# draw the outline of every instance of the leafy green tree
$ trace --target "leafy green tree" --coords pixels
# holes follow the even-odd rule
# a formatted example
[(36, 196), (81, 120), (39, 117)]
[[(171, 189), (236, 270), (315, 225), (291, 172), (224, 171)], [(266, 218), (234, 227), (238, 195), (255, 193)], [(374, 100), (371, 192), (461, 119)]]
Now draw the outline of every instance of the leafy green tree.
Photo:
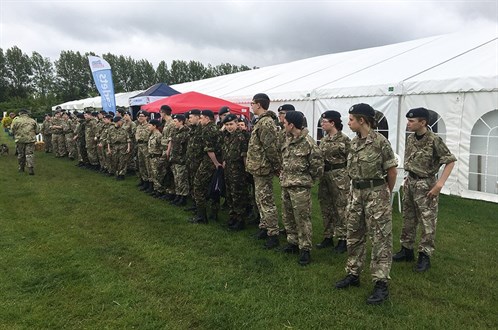
[(29, 96), (31, 91), (31, 74), (32, 76), (31, 62), (29, 56), (23, 53), (17, 46), (14, 46), (6, 51), (6, 76), (10, 89), (10, 95), (13, 97), (18, 97), (25, 98)]
[(97, 95), (97, 91), (91, 74), (87, 57), (90, 53), (85, 54), (85, 56), (81, 55), (80, 52), (68, 51), (62, 51), (60, 55), (59, 60), (55, 61), (55, 65), (57, 74), (57, 95), (63, 102), (85, 98)]
[(54, 67), (49, 58), (45, 58), (37, 52), (33, 52), (31, 58), (32, 77), (33, 95), (35, 97), (47, 98), (49, 94), (53, 92), (53, 88), (55, 83)]
[(160, 62), (156, 70), (156, 82), (162, 82), (168, 84), (170, 84), (170, 73), (168, 69), (168, 67), (164, 60)]
[(155, 71), (153, 65), (149, 61), (142, 59), (137, 62), (133, 73), (134, 75), (134, 80), (136, 83), (136, 89), (146, 89), (152, 85), (156, 83), (155, 78)]
[(9, 86), (7, 78), (6, 59), (2, 48), (0, 48), (0, 102), (3, 102), (7, 100), (8, 94), (8, 88)]
[(170, 73), (171, 81), (170, 79), (170, 84), (177, 84), (190, 81), (189, 80), (189, 72), (188, 65), (186, 61), (178, 60), (173, 60), (171, 66)]

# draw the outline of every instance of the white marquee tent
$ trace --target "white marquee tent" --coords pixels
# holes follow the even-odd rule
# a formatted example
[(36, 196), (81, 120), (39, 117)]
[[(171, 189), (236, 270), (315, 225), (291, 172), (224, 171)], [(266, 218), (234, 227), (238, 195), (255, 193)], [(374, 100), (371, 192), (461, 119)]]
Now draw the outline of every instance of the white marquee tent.
[[(378, 47), (321, 56), (229, 75), (171, 86), (181, 92), (195, 91), (226, 99), (236, 103), (248, 104), (255, 93), (266, 92), (272, 100), (271, 109), (276, 110), (282, 103), (292, 103), (305, 114), (314, 137), (318, 136), (320, 131), (316, 129), (321, 113), (332, 108), (344, 114), (343, 121), (347, 121), (347, 111), (351, 105), (361, 102), (370, 104), (385, 116), (383, 128), (395, 151), (402, 156), (404, 152), (406, 113), (410, 108), (423, 106), (433, 111), (432, 129), (444, 138), (449, 148), (458, 158), (455, 168), (442, 192), (465, 197), (498, 202), (498, 30), (473, 30)], [(345, 133), (351, 134), (346, 125)]]
[[(59, 106), (63, 109), (70, 110), (83, 110), (88, 107), (102, 108), (101, 100), (101, 96), (84, 99), (66, 102), (52, 107), (52, 110), (55, 110), (56, 107)], [(123, 93), (118, 93), (115, 95), (116, 101), (116, 106), (127, 107), (129, 106), (129, 98), (142, 92), (142, 90), (137, 90), (139, 91), (135, 91)]]

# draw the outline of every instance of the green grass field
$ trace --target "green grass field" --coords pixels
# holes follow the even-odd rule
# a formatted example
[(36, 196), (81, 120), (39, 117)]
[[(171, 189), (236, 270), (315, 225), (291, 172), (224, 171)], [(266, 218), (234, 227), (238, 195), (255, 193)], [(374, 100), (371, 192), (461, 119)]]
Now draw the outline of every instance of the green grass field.
[[(481, 329), (498, 328), (498, 260), (497, 256), (498, 204), (445, 196), (441, 197), (436, 250), (430, 271), (423, 274), (413, 274), (411, 263), (392, 264), (389, 302), (379, 306), (367, 306), (365, 301), (372, 289), (368, 263), (359, 288), (337, 291), (332, 285), (344, 276), (346, 255), (338, 255), (329, 250), (312, 250), (312, 265), (303, 268), (297, 264), (297, 257), (262, 249), (262, 242), (253, 238), (256, 226), (237, 233), (228, 232), (218, 223), (194, 225), (185, 221), (190, 214), (138, 191), (136, 177), (119, 181), (74, 166), (75, 162), (55, 158), (50, 154), (36, 152), (36, 176), (18, 173), (12, 140), (1, 132), (0, 143), (9, 143), (11, 154), (0, 158), (0, 329), (306, 329)], [(321, 240), (322, 227), (315, 188), (313, 219), (315, 244)], [(399, 250), (400, 215), (394, 210), (394, 249)]]

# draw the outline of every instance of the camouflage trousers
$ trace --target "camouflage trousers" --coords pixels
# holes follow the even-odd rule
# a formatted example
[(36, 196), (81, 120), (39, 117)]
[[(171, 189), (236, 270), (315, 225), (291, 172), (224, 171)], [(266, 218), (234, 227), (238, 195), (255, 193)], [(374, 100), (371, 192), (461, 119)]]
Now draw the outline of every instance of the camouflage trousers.
[(149, 180), (152, 181), (153, 185), (155, 191), (162, 192), (161, 183), (164, 176), (164, 162), (161, 158), (160, 156), (155, 156), (149, 155), (148, 161), (150, 170), (149, 175), (150, 175)]
[(434, 177), (418, 180), (408, 177), (403, 187), (403, 226), (400, 240), (402, 245), (406, 248), (413, 249), (417, 232), (417, 228), (420, 223), (421, 230), (421, 236), (418, 248), (418, 252), (422, 252), (430, 256), (433, 254), (435, 246), (435, 238), (437, 221), (438, 207), (438, 203), (439, 197), (431, 198), (427, 197), (427, 193), (432, 189), (436, 182), (436, 178)]
[(111, 151), (110, 158), (110, 173), (117, 175), (115, 176), (121, 175), (126, 175), (127, 164), (126, 159), (127, 161), (127, 144), (116, 144), (110, 146)]
[[(330, 238), (334, 236), (338, 239), (342, 240), (346, 239), (347, 229), (346, 230), (347, 211), (346, 213), (350, 187), (350, 180), (346, 173), (346, 169), (338, 169), (325, 172), (319, 182), (318, 197), (320, 205), (324, 229), (324, 238)], [(338, 173), (341, 171), (345, 173)]]
[(65, 142), (65, 138), (63, 134), (52, 134), (52, 141), (53, 153), (54, 151), (56, 157), (64, 157), (66, 154)]
[(75, 143), (73, 139), (74, 135), (73, 133), (66, 133), (68, 134), (64, 134), (65, 140), (65, 145), (68, 157), (73, 159), (76, 158), (77, 154), (76, 153), (76, 147)]
[(136, 157), (136, 145), (133, 141), (131, 144), (130, 151), (131, 149), (130, 153), (127, 154), (127, 168), (131, 170), (137, 170)]
[(18, 160), (19, 168), (24, 169), (26, 165), (29, 168), (34, 168), (34, 156), (35, 146), (34, 142), (32, 143), (16, 143), (17, 156)]
[[(194, 178), (193, 197), (198, 208), (204, 208), (207, 206), (208, 196), (208, 191), (211, 180), (216, 169), (214, 165), (211, 160), (206, 156), (201, 162), (197, 171)], [(217, 211), (219, 206), (219, 200), (218, 203), (213, 203), (212, 206), (213, 211)]]
[(92, 165), (99, 165), (97, 149), (97, 142), (92, 139), (91, 141), (87, 140), (86, 143), (86, 150), (89, 162)]
[(171, 164), (165, 152), (164, 151), (161, 157), (161, 163), (162, 165), (160, 170), (162, 171), (160, 174), (161, 178), (160, 182), (161, 186), (161, 191), (166, 193), (169, 194), (175, 194), (174, 178), (173, 175), (172, 171)]
[(149, 154), (148, 151), (148, 147), (146, 143), (139, 143), (137, 146), (137, 161), (138, 165), (139, 177), (144, 181), (149, 181), (150, 179), (148, 164), (150, 165), (150, 164), (147, 160)]
[(392, 209), (390, 201), (390, 192), (386, 184), (377, 187), (362, 189), (353, 189), (348, 207), (347, 234), (347, 240), (348, 258), (346, 268), (346, 273), (359, 276), (362, 270), (366, 255), (367, 236), (372, 242), (370, 269), (373, 281), (391, 279), (389, 277), (392, 261)]
[(200, 161), (197, 160), (187, 159), (187, 169), (189, 181), (189, 185), (190, 193), (193, 197), (193, 189), (194, 185), (195, 175), (200, 165)]
[(85, 148), (84, 140), (77, 140), (76, 142), (77, 154), (77, 158), (79, 162), (84, 163), (88, 163), (88, 159), (86, 151), (86, 146)]
[(287, 243), (298, 245), (300, 250), (306, 250), (310, 251), (312, 248), (312, 242), (311, 201), (311, 189), (303, 187), (282, 187), (282, 211), (284, 215), (282, 217), (287, 236)]
[(243, 162), (227, 162), (224, 169), (225, 187), (226, 185), (225, 194), (225, 198), (229, 207), (229, 217), (232, 218), (241, 219), (244, 215), (246, 211), (249, 197), (247, 183), (246, 179), (247, 175)]
[(260, 214), (260, 218), (259, 229), (267, 229), (268, 235), (270, 236), (274, 236), (279, 234), (278, 220), (278, 215), (276, 206), (274, 201), (273, 188), (273, 175), (269, 175), (265, 176), (253, 176), (254, 180), (255, 188), (255, 193), (256, 203)]
[(50, 134), (42, 134), (42, 138), (44, 143), (46, 153), (47, 152), (52, 152), (52, 135)]
[(181, 196), (187, 196), (189, 193), (189, 184), (187, 170), (187, 166), (184, 164), (171, 164), (171, 168), (173, 173), (174, 178), (175, 194)]

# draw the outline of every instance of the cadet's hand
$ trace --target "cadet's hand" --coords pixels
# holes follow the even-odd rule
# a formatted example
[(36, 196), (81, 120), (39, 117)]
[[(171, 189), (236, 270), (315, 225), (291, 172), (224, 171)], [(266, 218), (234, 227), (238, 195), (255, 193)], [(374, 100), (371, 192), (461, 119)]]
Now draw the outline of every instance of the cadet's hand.
[(225, 160), (224, 162), (223, 160), (222, 167), (225, 168), (226, 164)]
[(427, 193), (427, 197), (432, 198), (434, 198), (438, 196), (443, 186), (438, 183), (436, 183), (432, 189)]
[(126, 153), (130, 153), (130, 147), (128, 147), (126, 151)]

